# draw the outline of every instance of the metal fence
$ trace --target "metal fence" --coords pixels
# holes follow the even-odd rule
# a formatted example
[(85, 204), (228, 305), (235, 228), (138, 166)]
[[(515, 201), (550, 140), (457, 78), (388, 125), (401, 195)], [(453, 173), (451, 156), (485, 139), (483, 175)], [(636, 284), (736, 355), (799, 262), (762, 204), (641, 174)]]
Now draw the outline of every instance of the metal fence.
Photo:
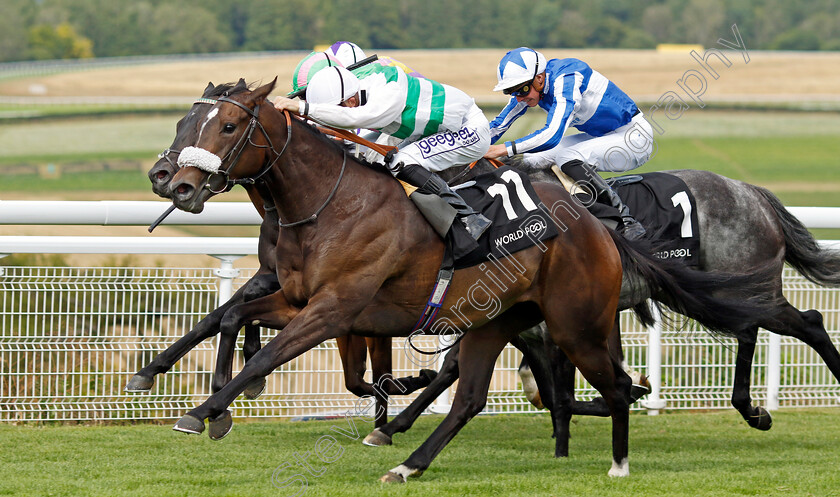
[[(150, 394), (134, 395), (122, 392), (128, 378), (174, 341), (251, 276), (248, 270), (232, 270), (232, 256), (221, 256), (221, 269), (37, 267), (3, 266), (0, 258), (0, 421), (77, 420), (81, 421), (175, 419), (208, 397), (215, 358), (215, 340), (207, 340), (181, 360), (169, 373), (159, 376)], [(689, 322), (676, 329), (662, 329), (658, 339), (626, 313), (622, 318), (625, 353), (631, 367), (661, 377), (656, 397), (634, 409), (703, 409), (728, 407), (735, 362), (735, 342), (711, 337)], [(334, 341), (328, 341), (272, 373), (265, 393), (257, 400), (237, 400), (232, 407), (234, 415), (254, 417), (302, 417), (334, 415), (353, 407), (358, 400), (346, 391)], [(775, 346), (769, 334), (761, 332), (753, 370), (753, 398), (772, 407), (838, 406), (840, 386), (813, 350), (795, 340), (782, 337)], [(0, 254), (19, 252), (151, 252), (167, 249), (144, 246), (136, 240), (112, 239), (110, 245), (73, 237), (0, 237)], [(821, 310), (835, 346), (840, 346), (840, 291), (816, 287), (788, 268), (784, 274), (786, 296), (797, 308)], [(520, 352), (508, 347), (498, 360), (485, 412), (534, 412), (522, 394), (517, 373)], [(181, 239), (180, 252), (253, 254), (257, 244), (204, 239)], [(394, 376), (416, 375), (419, 369), (434, 364), (418, 364), (418, 356), (409, 352), (403, 339), (394, 339)], [(579, 378), (578, 396), (589, 399), (596, 393)], [(412, 397), (391, 397), (394, 410), (406, 405)], [(436, 345), (436, 339), (423, 337), (419, 345), (432, 350)], [(263, 343), (275, 335), (274, 330), (262, 330)], [(436, 405), (444, 411), (448, 401), (446, 397)], [(241, 368), (241, 354), (237, 354), (235, 369)], [(184, 240), (200, 241), (191, 245)]]

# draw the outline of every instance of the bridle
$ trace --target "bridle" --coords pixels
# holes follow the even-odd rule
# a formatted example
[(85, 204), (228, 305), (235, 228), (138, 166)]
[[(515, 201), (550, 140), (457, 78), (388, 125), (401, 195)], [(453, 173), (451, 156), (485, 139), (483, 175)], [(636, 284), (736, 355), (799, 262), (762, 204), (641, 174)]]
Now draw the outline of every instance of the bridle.
[[(267, 132), (259, 120), (259, 104), (252, 110), (243, 104), (226, 96), (216, 99), (204, 97), (197, 99), (195, 103), (217, 104), (219, 102), (229, 103), (239, 107), (251, 116), (247, 128), (235, 145), (224, 157), (220, 163), (231, 161), (228, 167), (209, 174), (205, 187), (214, 194), (225, 193), (238, 184), (243, 185), (254, 185), (268, 172), (286, 151), (291, 140), (292, 134), (291, 114), (287, 111), (283, 111), (286, 120), (287, 130), (287, 137), (282, 149), (278, 152), (275, 148)], [(231, 172), (237, 164), (247, 144), (260, 148), (268, 148), (273, 154), (273, 158), (265, 164), (261, 170), (251, 177), (232, 179), (230, 176)], [(340, 184), (346, 169), (347, 157), (346, 151), (342, 151), (343, 160), (338, 179), (324, 203), (311, 215), (301, 220), (289, 223), (279, 222), (279, 227), (283, 228), (296, 226), (315, 221), (333, 198)], [(210, 179), (215, 174), (223, 176), (225, 180), (225, 187), (219, 190), (213, 190), (210, 184)], [(260, 145), (252, 141), (252, 135), (258, 127), (268, 144)], [(172, 164), (168, 156), (170, 152), (180, 153), (180, 151), (167, 149), (158, 157), (162, 157)], [(164, 215), (157, 222), (163, 219)]]
[[(268, 134), (259, 120), (260, 105), (258, 103), (253, 110), (243, 104), (223, 95), (217, 99), (201, 98), (195, 103), (213, 103), (222, 102), (234, 104), (242, 109), (251, 116), (247, 128), (235, 145), (222, 160), (222, 164), (232, 159), (230, 164), (225, 170), (221, 169), (217, 172), (211, 173), (204, 187), (215, 194), (225, 193), (230, 190), (236, 185), (253, 185), (268, 172), (285, 152), (291, 140), (292, 135), (291, 118), (288, 112), (284, 112), (287, 126), (287, 137), (282, 149), (278, 152), (275, 148)], [(259, 148), (268, 148), (273, 154), (273, 158), (265, 164), (258, 173), (250, 177), (231, 179), (230, 175), (237, 164), (247, 144)], [(213, 190), (210, 184), (210, 178), (215, 174), (223, 176), (225, 180), (225, 187), (219, 190)], [(252, 141), (252, 135), (258, 127), (268, 144), (260, 145)]]

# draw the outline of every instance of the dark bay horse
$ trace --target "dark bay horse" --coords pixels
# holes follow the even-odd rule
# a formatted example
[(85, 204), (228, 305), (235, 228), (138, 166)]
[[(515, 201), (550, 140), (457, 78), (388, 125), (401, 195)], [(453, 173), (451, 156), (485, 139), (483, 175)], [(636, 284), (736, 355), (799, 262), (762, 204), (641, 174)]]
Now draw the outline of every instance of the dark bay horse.
[[(234, 305), (276, 292), (280, 288), (277, 280), (274, 252), (280, 232), (278, 215), (262, 182), (243, 185), (255, 207), (263, 218), (260, 228), (258, 255), (260, 266), (256, 273), (226, 302), (203, 319), (187, 334), (158, 355), (129, 380), (125, 391), (137, 393), (149, 391), (153, 385), (155, 376), (168, 371), (181, 358), (202, 341), (218, 334), (222, 316)], [(377, 402), (375, 425), (382, 426), (387, 420), (387, 400), (389, 395), (407, 395), (429, 384), (436, 374), (435, 370), (421, 370), (418, 377), (392, 378), (391, 337), (371, 337), (347, 336), (336, 338), (344, 373), (346, 389), (358, 396), (372, 396)], [(170, 198), (170, 182), (177, 169), (177, 158), (183, 148), (195, 143), (200, 125), (213, 101), (228, 92), (248, 89), (243, 79), (236, 85), (226, 84), (214, 86), (211, 82), (205, 89), (201, 98), (196, 101), (185, 117), (177, 122), (175, 140), (160, 156), (148, 173), (154, 193), (164, 198)], [(246, 323), (243, 352), (246, 362), (261, 348), (259, 327)], [(265, 390), (265, 378), (256, 380), (243, 392), (246, 398), (255, 399)], [(214, 375), (211, 391), (217, 392), (230, 376), (230, 372)], [(373, 384), (364, 380), (367, 350), (370, 350)]]
[[(739, 336), (732, 397), (732, 404), (751, 427), (767, 431), (772, 425), (771, 415), (762, 406), (753, 406), (750, 394), (750, 379), (753, 358), (759, 326), (778, 334), (797, 338), (811, 347), (818, 353), (834, 376), (840, 382), (840, 355), (826, 332), (821, 314), (816, 310), (799, 311), (782, 294), (782, 272), (786, 262), (812, 282), (825, 286), (840, 286), (840, 252), (822, 248), (804, 226), (783, 205), (776, 196), (766, 189), (706, 171), (692, 170), (667, 171), (682, 179), (695, 198), (700, 230), (700, 271), (736, 272), (744, 268), (766, 266), (771, 268), (762, 282), (739, 289), (744, 298), (762, 294), (778, 302), (778, 306)], [(368, 445), (390, 444), (393, 434), (406, 431), (429, 404), (458, 377), (457, 355), (453, 353), (444, 363), (437, 379), (405, 410), (389, 423), (376, 429), (365, 439)], [(529, 361), (540, 386), (540, 396), (543, 402), (554, 414), (558, 414), (552, 407), (555, 397), (573, 395), (572, 384), (568, 379), (574, 373), (571, 368), (559, 372), (544, 360)], [(573, 403), (572, 411), (578, 414), (606, 416), (608, 412), (601, 400), (587, 403)], [(558, 181), (551, 172), (529, 170), (530, 175), (552, 183)], [(620, 341), (616, 335), (611, 343), (611, 351), (620, 351)], [(632, 304), (632, 300), (622, 299), (620, 309)], [(558, 439), (558, 454), (563, 452), (563, 441)], [(565, 389), (562, 393), (555, 392), (555, 387)], [(557, 353), (548, 350), (548, 358)], [(518, 168), (527, 170), (522, 164)]]
[[(250, 383), (325, 340), (348, 335), (406, 337), (425, 306), (443, 256), (443, 243), (388, 173), (359, 164), (339, 146), (300, 120), (285, 118), (265, 101), (275, 82), (251, 91), (234, 92), (219, 99), (202, 123), (196, 145), (179, 157), (181, 168), (171, 180), (172, 201), (183, 210), (199, 213), (205, 201), (219, 192), (212, 182), (232, 184), (262, 179), (285, 226), (275, 252), (276, 271), (282, 291), (231, 307), (221, 322), (220, 361), (230, 357), (221, 350), (231, 349), (239, 329), (247, 323), (283, 330), (247, 362), (239, 374), (176, 423), (175, 430), (200, 434), (209, 418), (211, 438), (222, 438), (232, 427), (227, 407)], [(454, 325), (452, 332), (467, 330), (459, 344), (460, 380), (451, 411), (436, 430), (407, 460), (384, 476), (383, 481), (404, 481), (409, 476), (421, 474), (465, 423), (483, 409), (495, 360), (502, 348), (522, 331), (544, 321), (552, 339), (604, 398), (613, 422), (613, 476), (627, 476), (629, 378), (609, 352), (606, 342), (613, 326), (623, 277), (635, 281), (639, 303), (653, 291), (657, 299), (714, 329), (734, 335), (751, 317), (766, 312), (771, 303), (720, 299), (710, 295), (716, 288), (745, 285), (763, 272), (739, 276), (699, 273), (640, 252), (573, 203), (567, 192), (558, 186), (538, 182), (533, 188), (560, 230), (558, 236), (501, 261), (522, 268), (516, 280), (486, 296), (499, 304), (490, 314), (484, 305), (474, 305), (476, 283), (486, 276), (478, 266), (457, 271), (447, 298), (458, 305), (442, 310), (438, 318)], [(633, 307), (644, 318), (646, 306)], [(217, 364), (217, 370), (230, 371), (225, 364)]]

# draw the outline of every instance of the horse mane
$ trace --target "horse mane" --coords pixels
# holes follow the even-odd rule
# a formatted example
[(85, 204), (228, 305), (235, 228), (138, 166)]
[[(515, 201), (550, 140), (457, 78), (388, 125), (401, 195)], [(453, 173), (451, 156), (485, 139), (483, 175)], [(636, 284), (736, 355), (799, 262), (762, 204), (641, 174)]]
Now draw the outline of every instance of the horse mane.
[(229, 82), (216, 85), (215, 87), (211, 88), (212, 83), (209, 84), (202, 97), (207, 98), (216, 98), (224, 96), (230, 96), (253, 90), (257, 84), (253, 83), (246, 83), (243, 78), (236, 83)]

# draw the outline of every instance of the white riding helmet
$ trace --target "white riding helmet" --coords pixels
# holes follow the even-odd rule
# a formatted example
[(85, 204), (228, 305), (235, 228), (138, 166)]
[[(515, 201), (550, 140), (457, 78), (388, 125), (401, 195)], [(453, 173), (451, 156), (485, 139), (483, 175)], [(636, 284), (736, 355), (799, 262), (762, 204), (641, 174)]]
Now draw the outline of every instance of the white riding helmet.
[(315, 74), (310, 81), (306, 91), (306, 101), (313, 104), (327, 104), (338, 105), (359, 92), (360, 87), (360, 83), (357, 77), (349, 71), (343, 67), (337, 66), (323, 69)]
[(524, 83), (532, 80), (539, 74), (545, 71), (546, 65), (546, 59), (543, 54), (530, 48), (524, 47), (520, 47), (506, 53), (499, 63), (497, 74), (498, 83), (493, 89), (493, 91), (501, 91), (513, 88)]
[(328, 54), (333, 56), (340, 61), (342, 65), (347, 67), (366, 58), (364, 51), (355, 44), (347, 41), (339, 41), (330, 46), (325, 52)]

